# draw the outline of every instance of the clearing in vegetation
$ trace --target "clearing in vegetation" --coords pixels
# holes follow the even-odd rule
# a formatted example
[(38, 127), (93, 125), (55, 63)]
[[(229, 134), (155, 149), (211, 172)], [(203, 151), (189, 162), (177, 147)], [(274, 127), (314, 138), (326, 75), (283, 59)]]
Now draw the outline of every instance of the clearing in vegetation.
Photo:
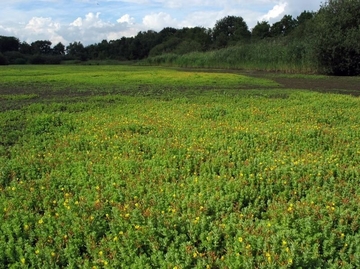
[[(202, 70), (182, 70), (147, 67), (119, 66), (9, 66), (0, 68), (0, 263), (3, 267), (22, 268), (44, 267), (121, 268), (355, 268), (360, 266), (360, 223), (358, 211), (360, 200), (359, 182), (360, 168), (360, 122), (359, 77), (335, 78), (322, 76), (286, 75), (279, 74), (206, 72)], [(343, 96), (335, 92), (350, 93)]]

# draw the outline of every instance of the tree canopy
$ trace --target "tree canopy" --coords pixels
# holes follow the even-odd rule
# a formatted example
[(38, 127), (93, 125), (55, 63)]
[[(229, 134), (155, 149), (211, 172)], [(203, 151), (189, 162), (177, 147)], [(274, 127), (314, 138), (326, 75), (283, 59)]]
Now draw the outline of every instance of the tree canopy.
[(330, 1), (322, 5), (316, 16), (313, 24), (314, 28), (314, 32), (313, 39), (315, 44), (316, 54), (319, 62), (324, 69), (326, 73), (338, 75), (356, 75), (360, 74), (360, 0), (330, 0)]

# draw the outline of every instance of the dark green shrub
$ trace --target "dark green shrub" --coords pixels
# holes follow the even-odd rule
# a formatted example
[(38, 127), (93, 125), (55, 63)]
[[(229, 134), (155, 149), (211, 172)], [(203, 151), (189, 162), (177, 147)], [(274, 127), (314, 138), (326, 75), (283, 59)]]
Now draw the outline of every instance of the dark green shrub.
[(10, 65), (11, 64), (23, 64), (27, 62), (27, 57), (23, 54), (17, 51), (7, 51), (9, 52), (5, 52), (4, 55), (7, 59)]
[(45, 55), (35, 55), (30, 59), (30, 63), (33, 64), (60, 64), (62, 59), (62, 57), (61, 56)]
[(0, 53), (0, 65), (8, 65), (8, 61), (6, 57)]
[(323, 5), (322, 5), (318, 13), (315, 18), (314, 25), (314, 43), (317, 57), (321, 67), (326, 73), (334, 75), (360, 75), (360, 27), (360, 0), (331, 0)]

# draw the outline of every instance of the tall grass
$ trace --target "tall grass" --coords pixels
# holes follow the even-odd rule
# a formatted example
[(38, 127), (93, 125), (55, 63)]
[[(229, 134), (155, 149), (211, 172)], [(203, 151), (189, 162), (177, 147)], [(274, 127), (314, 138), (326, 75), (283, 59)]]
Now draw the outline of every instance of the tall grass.
[(211, 68), (240, 69), (248, 69), (270, 71), (278, 71), (290, 73), (314, 73), (318, 71), (318, 67), (312, 56), (312, 52), (311, 47), (303, 42), (299, 42), (293, 41), (289, 42), (279, 41), (264, 41), (248, 44), (243, 44), (218, 50), (203, 52), (195, 52), (183, 55), (169, 54), (165, 54), (160, 56), (149, 58), (142, 62), (144, 64), (173, 66), (188, 67)]

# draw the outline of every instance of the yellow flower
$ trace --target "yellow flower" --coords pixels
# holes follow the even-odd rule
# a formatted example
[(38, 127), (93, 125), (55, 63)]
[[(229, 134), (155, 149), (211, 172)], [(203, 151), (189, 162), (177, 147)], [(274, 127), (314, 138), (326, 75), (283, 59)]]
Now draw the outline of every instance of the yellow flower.
[(243, 242), (243, 238), (241, 237), (239, 237), (238, 240), (239, 242)]
[(43, 224), (44, 220), (43, 222), (43, 219), (41, 219), (37, 222), (40, 224)]

